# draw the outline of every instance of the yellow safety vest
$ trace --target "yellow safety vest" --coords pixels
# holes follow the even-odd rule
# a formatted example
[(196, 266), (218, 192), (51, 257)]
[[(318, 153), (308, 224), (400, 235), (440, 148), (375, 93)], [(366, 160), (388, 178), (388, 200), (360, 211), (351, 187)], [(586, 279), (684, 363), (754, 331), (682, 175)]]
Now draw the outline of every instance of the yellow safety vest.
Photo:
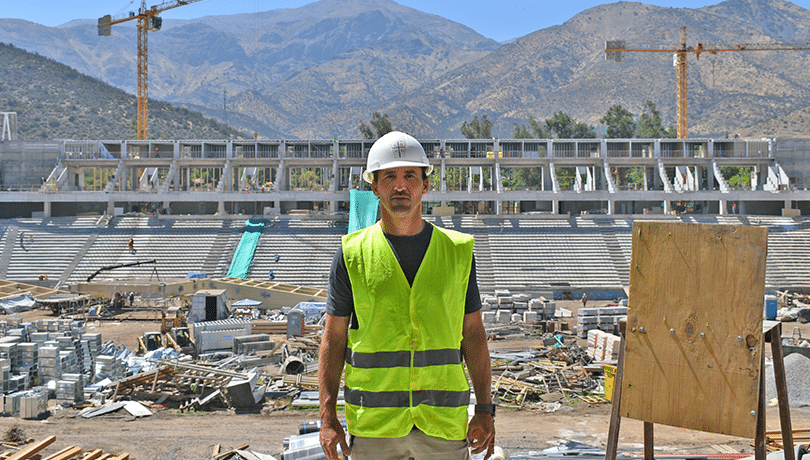
[(343, 237), (343, 254), (351, 283), (358, 328), (349, 330), (344, 393), (346, 418), (349, 431), (356, 436), (389, 438), (406, 436), (414, 426), (431, 436), (452, 440), (461, 440), (466, 438), (470, 385), (462, 365), (461, 347), (465, 301), (473, 254), (473, 238), (468, 235), (434, 226), (429, 246), (411, 287), (378, 223)]

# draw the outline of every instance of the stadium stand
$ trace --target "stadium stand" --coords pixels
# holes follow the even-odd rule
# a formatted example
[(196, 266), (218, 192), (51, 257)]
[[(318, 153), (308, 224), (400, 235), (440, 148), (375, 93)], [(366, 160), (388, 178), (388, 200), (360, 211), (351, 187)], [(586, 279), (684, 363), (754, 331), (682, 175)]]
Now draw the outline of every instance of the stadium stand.
[[(183, 278), (190, 272), (201, 272), (216, 278), (225, 277), (246, 219), (189, 216), (179, 217), (126, 215), (112, 218), (88, 217), (33, 218), (0, 220), (0, 279), (52, 286), (61, 283), (80, 283), (101, 267), (154, 258), (157, 264), (128, 267), (106, 273), (99, 278), (149, 278), (157, 275), (161, 280)], [(543, 291), (620, 290), (628, 285), (633, 219), (627, 217), (595, 216), (568, 218), (540, 218), (532, 216), (424, 216), (432, 223), (472, 234), (476, 238), (475, 253), (481, 293), (492, 293), (496, 289)], [(273, 271), (275, 282), (322, 288), (326, 287), (331, 259), (348, 227), (345, 220), (287, 216), (269, 219), (256, 247), (247, 278), (268, 281), (268, 272)], [(804, 217), (683, 215), (679, 216), (640, 216), (636, 219), (736, 225), (754, 225), (769, 228), (769, 239), (766, 278), (766, 289), (810, 290), (810, 219)], [(126, 243), (131, 236), (135, 242), (135, 253), (129, 251)]]

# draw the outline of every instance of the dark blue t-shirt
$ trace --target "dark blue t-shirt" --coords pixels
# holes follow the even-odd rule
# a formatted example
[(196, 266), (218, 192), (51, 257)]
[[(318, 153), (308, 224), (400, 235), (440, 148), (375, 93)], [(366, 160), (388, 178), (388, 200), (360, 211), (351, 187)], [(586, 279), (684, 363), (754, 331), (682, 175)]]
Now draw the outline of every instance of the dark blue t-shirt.
[[(412, 236), (398, 236), (384, 233), (408, 281), (411, 286), (429, 245), (434, 227), (429, 222), (425, 222), (425, 227), (419, 234)], [(354, 304), (351, 285), (341, 246), (336, 253), (331, 265), (326, 310), (330, 315), (345, 317), (352, 315), (354, 311)], [(465, 314), (476, 312), (482, 308), (477, 282), (475, 265), (475, 261), (473, 257), (465, 303)], [(351, 327), (356, 328), (356, 322), (353, 317)]]

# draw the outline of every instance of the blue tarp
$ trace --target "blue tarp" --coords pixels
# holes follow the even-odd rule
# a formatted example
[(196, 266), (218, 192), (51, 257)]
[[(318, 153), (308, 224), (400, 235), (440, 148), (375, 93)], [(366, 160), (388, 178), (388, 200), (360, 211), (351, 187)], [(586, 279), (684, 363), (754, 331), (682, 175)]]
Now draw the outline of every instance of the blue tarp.
[(200, 279), (207, 278), (208, 275), (206, 273), (196, 272), (189, 272), (186, 277), (188, 279)]
[(241, 239), (235, 251), (227, 276), (235, 278), (246, 278), (262, 231), (265, 225), (265, 219), (250, 219), (246, 221), (246, 226)]
[(365, 191), (350, 189), (350, 204), (348, 233), (365, 228), (373, 224), (377, 221), (377, 217), (379, 204), (379, 200), (372, 191)]

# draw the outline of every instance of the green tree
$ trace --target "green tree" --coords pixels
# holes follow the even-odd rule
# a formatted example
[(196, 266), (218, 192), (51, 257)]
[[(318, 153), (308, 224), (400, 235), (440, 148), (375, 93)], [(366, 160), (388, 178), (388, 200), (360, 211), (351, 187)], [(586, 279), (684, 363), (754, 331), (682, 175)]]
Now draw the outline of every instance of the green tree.
[(518, 139), (546, 139), (551, 137), (551, 133), (547, 125), (539, 123), (530, 115), (528, 122), (528, 125), (521, 125), (514, 123), (513, 138)]
[(636, 125), (636, 133), (639, 138), (649, 139), (664, 138), (677, 138), (677, 129), (673, 125), (668, 129), (663, 126), (660, 116), (655, 104), (648, 99), (645, 103)]
[(605, 137), (613, 139), (628, 139), (634, 136), (636, 129), (636, 125), (633, 119), (633, 115), (627, 110), (618, 104), (610, 107), (605, 115), (599, 120), (601, 124), (606, 124), (607, 128)]
[(751, 186), (751, 175), (752, 167), (738, 167), (730, 166), (728, 167), (720, 167), (721, 173), (728, 183), (731, 188), (737, 190), (750, 190)]
[(393, 130), (388, 114), (381, 114), (378, 112), (374, 112), (368, 125), (361, 121), (358, 128), (365, 139), (374, 139), (379, 138)]
[(545, 125), (560, 139), (573, 139), (596, 138), (595, 130), (591, 127), (584, 123), (579, 123), (569, 115), (561, 111), (559, 111), (550, 118), (545, 120)]
[(469, 139), (489, 139), (492, 137), (491, 133), (491, 129), (494, 123), (487, 119), (487, 115), (483, 114), (479, 123), (477, 115), (474, 118), (470, 123), (464, 121), (461, 127), (461, 131), (464, 136)]

